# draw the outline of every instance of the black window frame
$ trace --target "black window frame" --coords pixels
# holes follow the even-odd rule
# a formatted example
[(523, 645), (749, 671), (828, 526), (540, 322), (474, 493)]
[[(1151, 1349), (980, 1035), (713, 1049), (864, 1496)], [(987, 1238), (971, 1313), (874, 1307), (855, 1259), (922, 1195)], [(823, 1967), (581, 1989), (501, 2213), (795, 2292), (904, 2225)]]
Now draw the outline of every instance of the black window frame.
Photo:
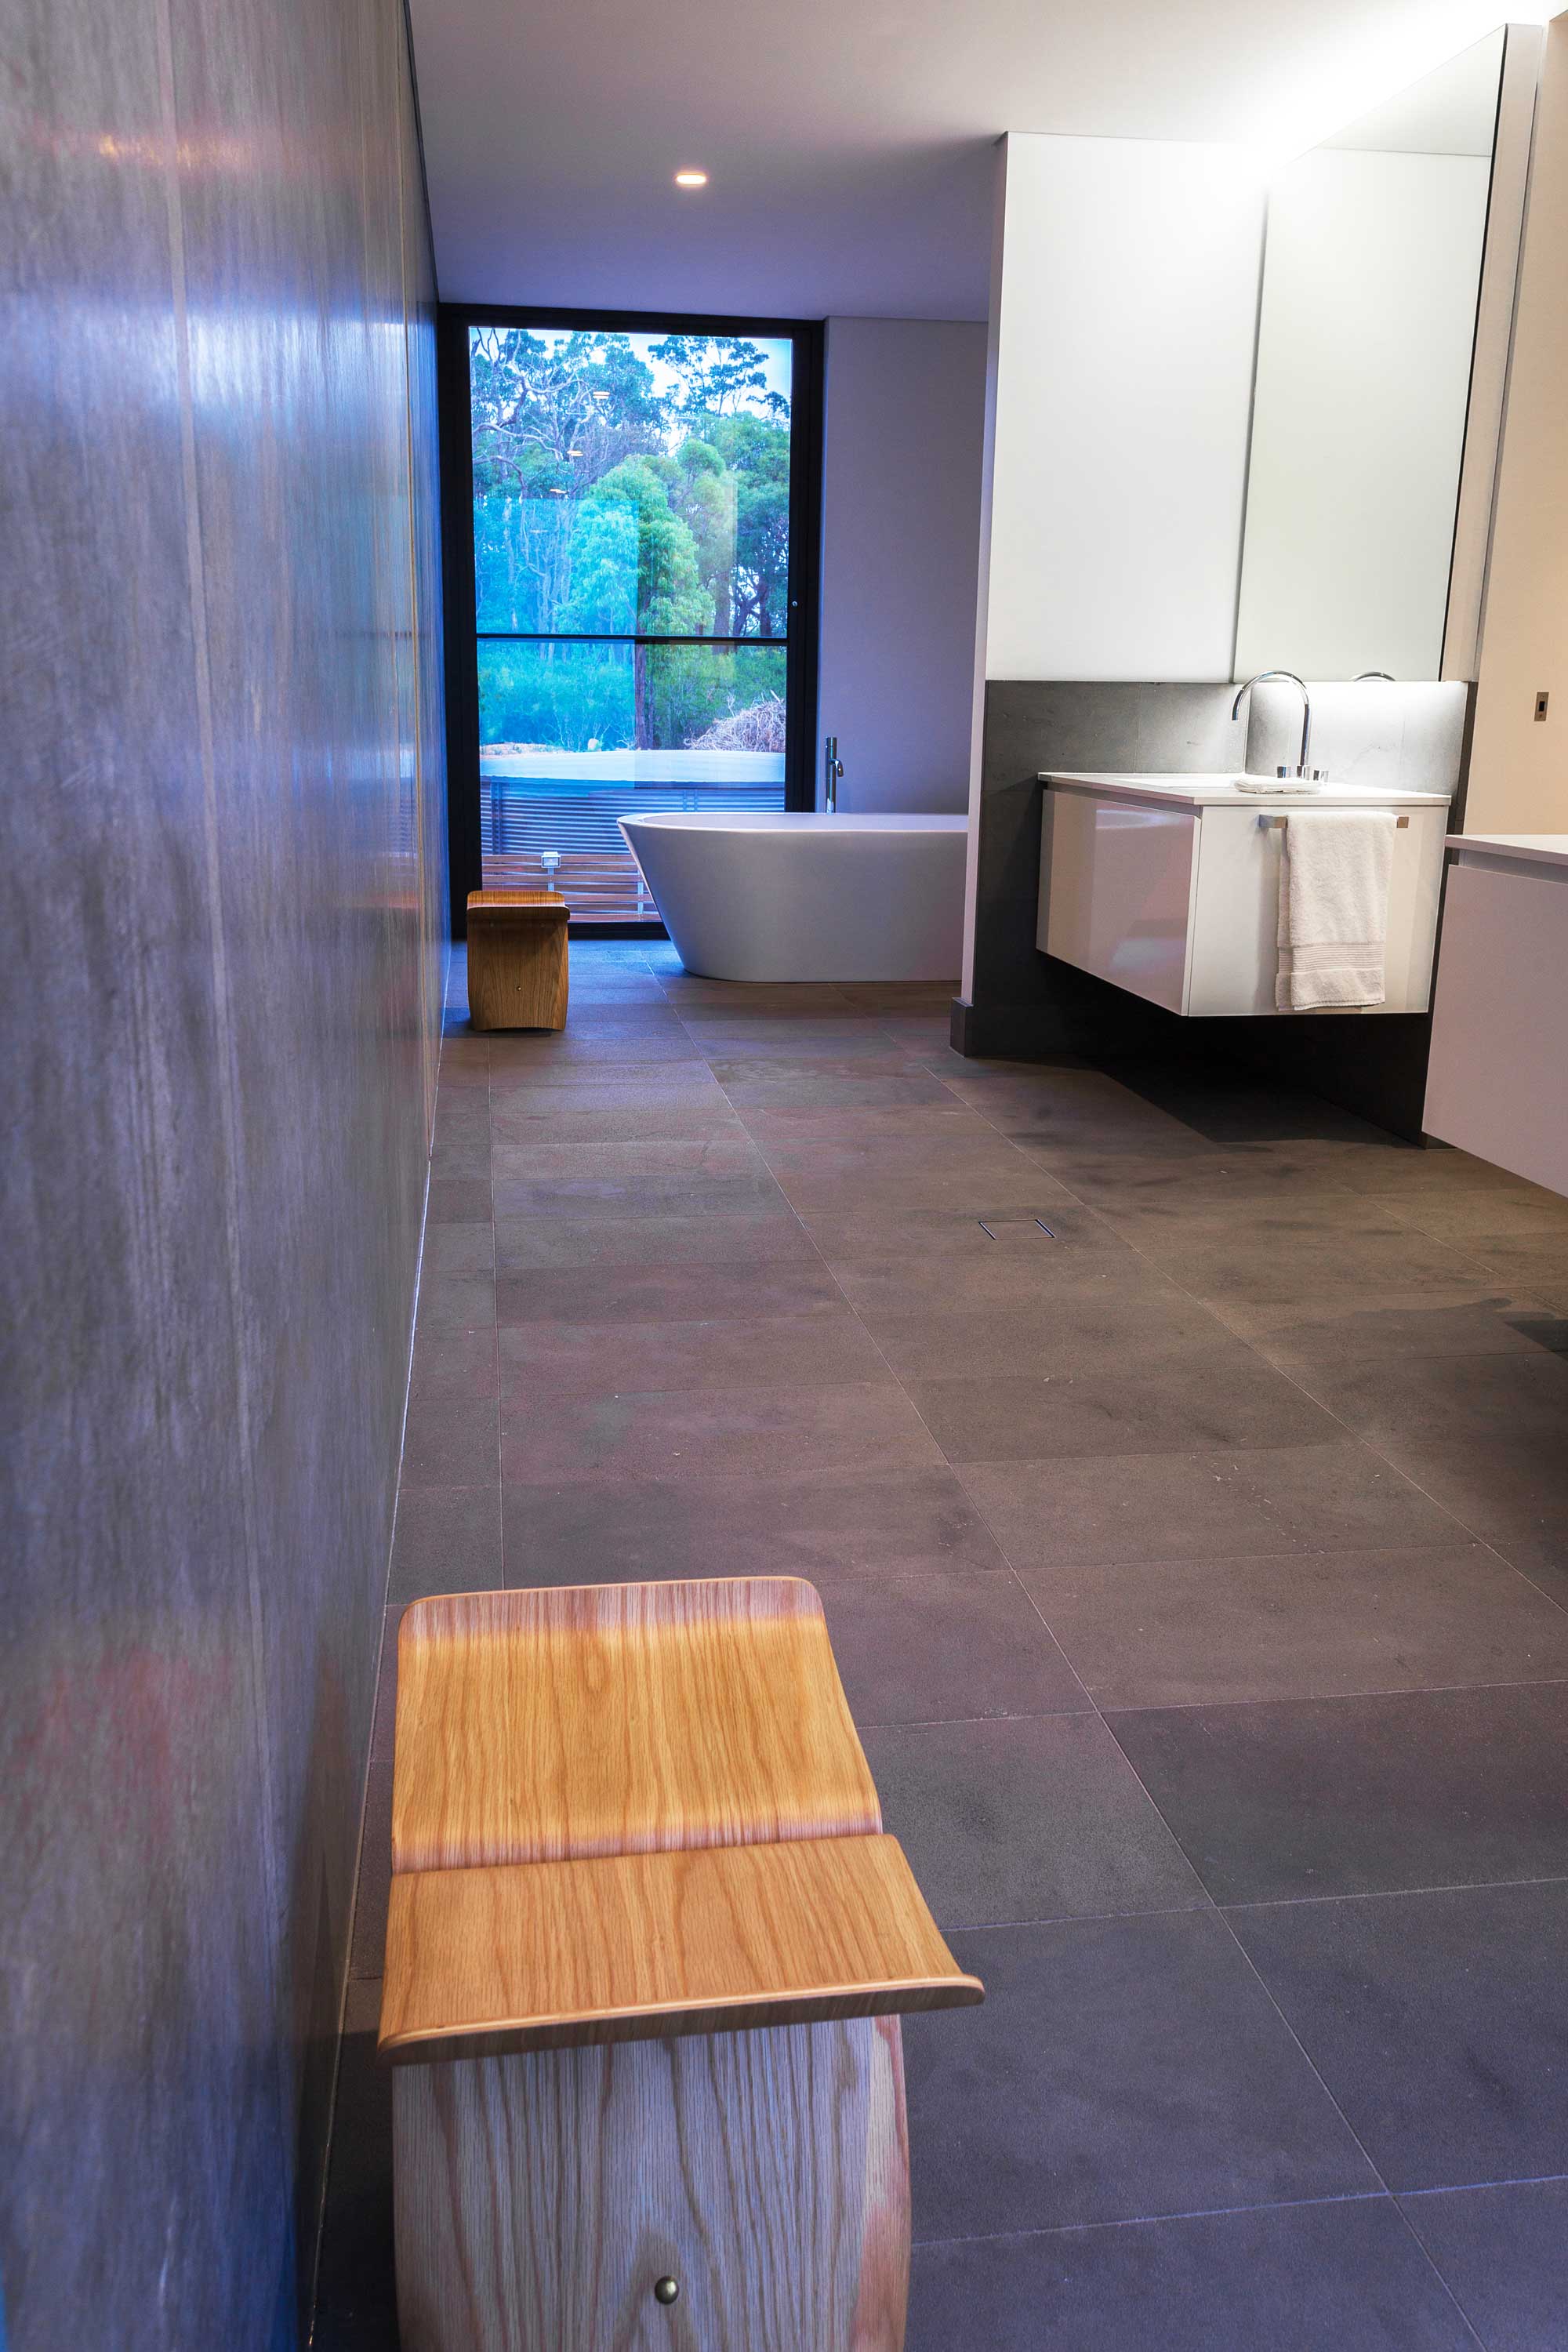
[[(790, 527), (784, 807), (807, 812), (816, 806), (825, 321), (668, 312), (442, 303), (437, 318), (449, 851), (452, 936), (465, 938), (468, 893), (482, 887), (477, 604), (474, 549), (469, 329), (487, 327), (786, 340), (792, 343)], [(605, 937), (620, 927), (595, 924), (592, 934)]]

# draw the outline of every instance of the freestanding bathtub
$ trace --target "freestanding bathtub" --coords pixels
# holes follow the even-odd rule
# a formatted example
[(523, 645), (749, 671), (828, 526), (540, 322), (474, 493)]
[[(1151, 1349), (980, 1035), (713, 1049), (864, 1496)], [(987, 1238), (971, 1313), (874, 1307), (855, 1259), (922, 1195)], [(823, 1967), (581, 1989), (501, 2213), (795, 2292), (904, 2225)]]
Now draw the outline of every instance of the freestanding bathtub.
[(743, 813), (668, 813), (621, 818), (620, 824), (684, 965), (694, 973), (742, 982), (876, 982), (955, 981), (960, 969), (967, 821), (963, 815)]

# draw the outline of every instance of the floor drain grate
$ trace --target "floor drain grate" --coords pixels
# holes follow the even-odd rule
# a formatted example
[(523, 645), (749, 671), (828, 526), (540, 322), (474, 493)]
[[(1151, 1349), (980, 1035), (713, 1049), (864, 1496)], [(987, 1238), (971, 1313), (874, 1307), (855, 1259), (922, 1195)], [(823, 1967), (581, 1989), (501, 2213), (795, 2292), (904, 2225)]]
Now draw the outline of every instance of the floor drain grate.
[[(1056, 1232), (1041, 1218), (1037, 1216), (1033, 1219), (1033, 1223), (1048, 1239), (1057, 1239)], [(984, 1220), (977, 1220), (980, 1228), (989, 1238), (995, 1239), (1000, 1237), (995, 1224)], [(1025, 1222), (1020, 1218), (1003, 1220), (997, 1219), (997, 1223), (1005, 1223), (1016, 1224)]]

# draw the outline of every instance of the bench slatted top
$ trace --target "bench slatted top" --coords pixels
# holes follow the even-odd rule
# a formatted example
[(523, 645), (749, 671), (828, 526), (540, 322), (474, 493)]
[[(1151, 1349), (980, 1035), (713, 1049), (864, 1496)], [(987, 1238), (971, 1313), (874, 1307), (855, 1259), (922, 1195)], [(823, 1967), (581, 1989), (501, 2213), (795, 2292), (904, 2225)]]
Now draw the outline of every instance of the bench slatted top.
[(563, 894), (551, 890), (512, 889), (476, 889), (468, 893), (467, 907), (469, 912), (489, 916), (506, 914), (543, 919), (564, 919), (569, 912), (568, 902)]
[(779, 1577), (447, 1595), (414, 1603), (400, 1620), (392, 1860), (396, 1874), (877, 1833), (882, 1826), (877, 1793), (841, 1688), (818, 1596), (805, 1580)]
[(896, 1840), (879, 1834), (616, 1857), (598, 1860), (401, 1874), (393, 1880), (380, 2039), (383, 2058), (403, 2064), (967, 2005), (983, 1999), (980, 1982), (959, 1969), (931, 1917)]

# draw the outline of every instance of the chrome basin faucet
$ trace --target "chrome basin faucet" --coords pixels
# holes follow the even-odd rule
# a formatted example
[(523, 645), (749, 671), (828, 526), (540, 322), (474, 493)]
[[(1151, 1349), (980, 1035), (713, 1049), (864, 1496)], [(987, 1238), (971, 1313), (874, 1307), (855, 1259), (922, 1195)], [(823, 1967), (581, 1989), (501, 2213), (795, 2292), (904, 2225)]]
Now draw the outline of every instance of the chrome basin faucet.
[(1305, 682), (1295, 674), (1279, 669), (1268, 669), (1254, 676), (1240, 687), (1233, 703), (1232, 713), (1233, 721), (1238, 717), (1242, 699), (1254, 686), (1269, 678), (1281, 678), (1297, 685), (1302, 695), (1303, 717), (1299, 761), (1293, 768), (1281, 764), (1276, 771), (1278, 777), (1320, 781), (1322, 772), (1309, 764), (1311, 719), (1310, 695)]

